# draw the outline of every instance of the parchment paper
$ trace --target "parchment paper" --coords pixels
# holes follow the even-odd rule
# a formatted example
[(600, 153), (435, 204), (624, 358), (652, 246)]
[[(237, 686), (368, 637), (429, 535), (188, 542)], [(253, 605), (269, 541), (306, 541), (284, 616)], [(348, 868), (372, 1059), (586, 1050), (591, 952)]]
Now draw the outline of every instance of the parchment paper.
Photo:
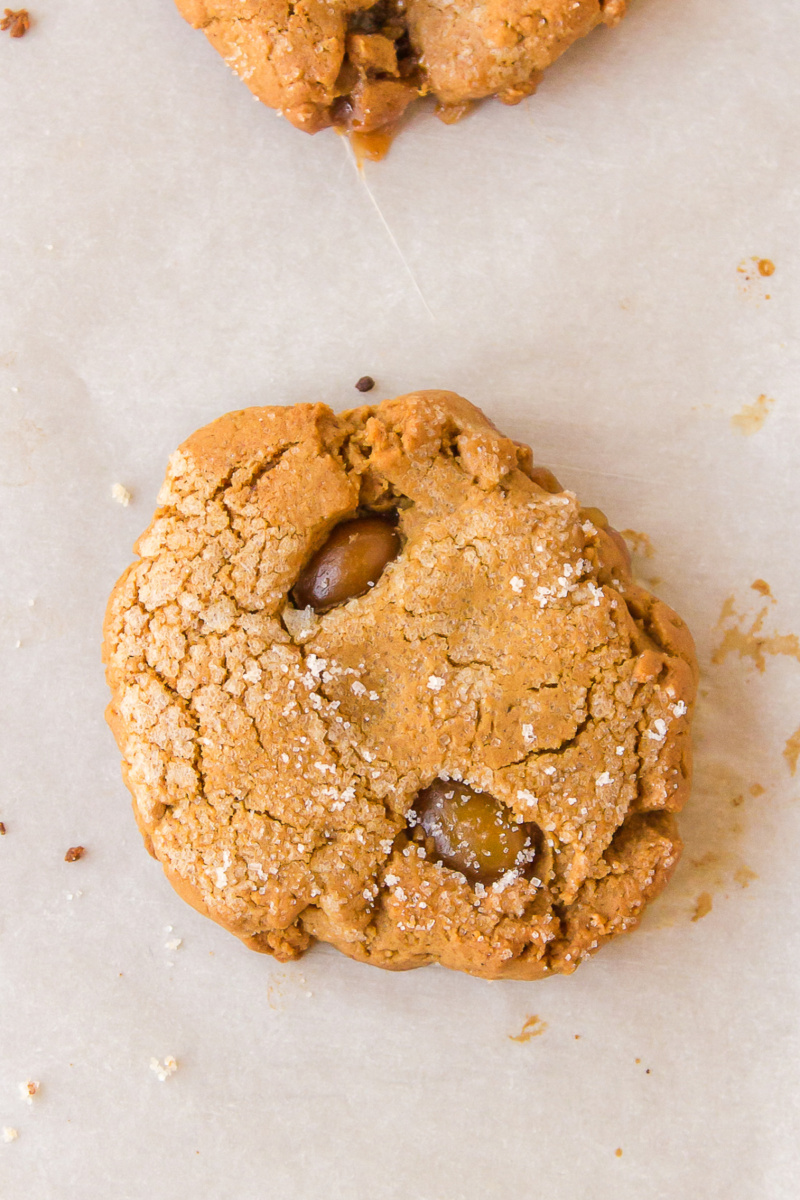
[[(637, 0), (618, 30), (599, 30), (550, 69), (537, 95), (513, 111), (492, 103), (451, 129), (422, 108), (384, 161), (357, 174), (345, 140), (330, 132), (308, 139), (261, 106), (166, 0), (30, 0), (35, 25), (22, 40), (0, 36), (0, 654), (0, 820), (0, 1126), (19, 1135), (0, 1144), (2, 1200), (482, 1200), (486, 1196), (584, 1200), (794, 1200), (798, 1193), (798, 797), (790, 739), (800, 725), (798, 482), (800, 33), (795, 0)], [(288, 968), (252, 953), (180, 902), (140, 844), (104, 712), (99, 628), (107, 595), (151, 513), (169, 452), (191, 431), (231, 407), (321, 399), (339, 408), (360, 402), (354, 381), (367, 372), (379, 382), (371, 398), (434, 385), (461, 391), (619, 527), (647, 533), (636, 568), (692, 625), (703, 665), (695, 795), (682, 822), (687, 851), (673, 883), (636, 933), (615, 942), (573, 976), (534, 984), (481, 982), (436, 968), (397, 976), (353, 964), (323, 946)], [(526, 1042), (511, 1040), (534, 1015), (547, 1027)], [(133, 493), (127, 508), (111, 498), (115, 482)], [(28, 1079), (41, 1085), (28, 1105), (17, 1090)], [(66, 848), (81, 844), (86, 856), (65, 864)]]

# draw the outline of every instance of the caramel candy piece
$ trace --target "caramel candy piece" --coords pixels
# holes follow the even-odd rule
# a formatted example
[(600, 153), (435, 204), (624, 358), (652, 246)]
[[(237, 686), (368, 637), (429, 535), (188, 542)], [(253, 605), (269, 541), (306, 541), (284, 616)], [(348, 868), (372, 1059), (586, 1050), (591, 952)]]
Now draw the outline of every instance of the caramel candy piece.
[(379, 579), (386, 565), (396, 557), (400, 549), (400, 539), (394, 525), (383, 517), (371, 516), (347, 521), (335, 527), (326, 543), (319, 549), (302, 571), (292, 592), (293, 601), (300, 608), (312, 607), (316, 613), (323, 613), (334, 607), (363, 594)]
[(417, 823), (433, 842), (436, 853), (444, 865), (463, 874), (471, 882), (491, 883), (516, 867), (524, 869), (532, 862), (537, 852), (538, 831), (535, 825), (518, 823), (509, 808), (487, 793), (477, 792), (463, 783), (438, 779), (417, 795), (414, 807)]
[(379, 34), (353, 33), (347, 36), (346, 51), (349, 61), (355, 66), (366, 71), (397, 76), (398, 72), (397, 55), (394, 42), (388, 38)]

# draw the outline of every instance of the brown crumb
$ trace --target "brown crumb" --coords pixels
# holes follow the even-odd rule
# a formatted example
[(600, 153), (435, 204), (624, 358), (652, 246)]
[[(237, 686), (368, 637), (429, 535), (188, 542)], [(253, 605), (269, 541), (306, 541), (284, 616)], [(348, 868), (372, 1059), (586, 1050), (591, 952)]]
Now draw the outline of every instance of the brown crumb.
[(355, 386), (358, 391), (364, 393), (373, 389), (375, 385), (375, 382), (373, 378), (365, 375), (358, 380)]
[(30, 27), (31, 22), (29, 13), (26, 9), (16, 10), (5, 8), (3, 17), (0, 20), (0, 30), (4, 31), (8, 31), (12, 38), (22, 38)]
[(527, 1042), (534, 1037), (539, 1036), (545, 1032), (547, 1028), (547, 1024), (536, 1015), (530, 1015), (526, 1019), (519, 1034), (515, 1035), (508, 1035), (510, 1040), (521, 1043)]
[(649, 1075), (650, 1073), (651, 1075), (651, 1070), (652, 1069), (648, 1068), (645, 1073)]
[(634, 1059), (636, 1064), (640, 1064), (641, 1062), (641, 1058), (638, 1057)]
[(619, 1158), (623, 1156), (623, 1152), (622, 1148), (617, 1148), (615, 1151), (615, 1156)]
[(757, 263), (759, 274), (766, 277), (771, 276), (775, 271), (775, 265), (770, 259), (760, 259)]
[(64, 861), (72, 863), (83, 857), (85, 853), (85, 848), (79, 845), (79, 846), (70, 847), (64, 857)]
[(574, 1036), (575, 1040), (580, 1040), (581, 1035), (577, 1034), (575, 1035)]
[(0, 836), (5, 835), (7, 831), (5, 825), (1, 820), (0, 822)]
[(697, 921), (709, 914), (712, 910), (713, 905), (711, 895), (707, 892), (703, 892), (698, 897), (696, 903), (695, 911), (691, 921)]

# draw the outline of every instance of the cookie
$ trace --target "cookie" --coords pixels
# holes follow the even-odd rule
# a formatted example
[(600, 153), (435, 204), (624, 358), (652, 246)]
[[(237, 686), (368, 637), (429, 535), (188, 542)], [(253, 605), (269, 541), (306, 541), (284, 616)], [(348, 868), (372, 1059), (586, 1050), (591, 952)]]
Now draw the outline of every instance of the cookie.
[(625, 12), (625, 0), (504, 0), (467, 0), (458, 4), (442, 0), (382, 0), (368, 8), (349, 0), (303, 0), (298, 5), (281, 0), (176, 0), (181, 14), (196, 28), (203, 30), (212, 44), (257, 97), (301, 129), (313, 133), (330, 125), (363, 134), (394, 125), (414, 98), (431, 94), (438, 102), (438, 113), (447, 123), (458, 119), (473, 101), (493, 95), (506, 104), (515, 104), (535, 90), (543, 71), (575, 41), (600, 24), (615, 25)]
[(690, 633), (674, 612), (633, 582), (624, 543), (597, 509), (586, 508), (463, 398), (428, 390), (337, 415), (322, 404), (257, 408), (229, 414), (196, 433), (172, 456), (153, 521), (136, 545), (139, 558), (118, 581), (107, 608), (104, 651), (112, 697), (108, 713), (144, 840), (181, 896), (255, 948), (287, 961), (319, 938), (359, 961), (399, 970), (436, 962), (480, 976), (528, 979), (572, 970), (601, 943), (636, 924), (646, 903), (664, 887), (681, 851), (675, 816), (690, 790), (690, 716), (697, 671)]

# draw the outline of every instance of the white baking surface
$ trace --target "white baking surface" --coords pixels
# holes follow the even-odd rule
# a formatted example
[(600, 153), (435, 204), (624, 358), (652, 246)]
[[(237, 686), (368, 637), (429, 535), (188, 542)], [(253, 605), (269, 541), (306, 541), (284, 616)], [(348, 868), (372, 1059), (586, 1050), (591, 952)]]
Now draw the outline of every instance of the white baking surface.
[[(538, 95), (514, 110), (490, 104), (453, 129), (420, 111), (385, 161), (357, 175), (343, 138), (301, 135), (259, 104), (166, 0), (31, 0), (35, 26), (18, 42), (0, 34), (0, 653), (2, 657), (0, 801), (0, 1125), (19, 1132), (0, 1146), (1, 1200), (484, 1200), (647, 1200), (689, 1195), (709, 1200), (793, 1200), (798, 1194), (798, 796), (783, 746), (800, 723), (800, 662), (789, 653), (766, 654), (764, 673), (736, 653), (713, 665), (722, 602), (731, 594), (749, 621), (765, 606), (764, 634), (800, 632), (798, 345), (800, 314), (800, 31), (796, 0), (637, 0), (617, 31), (599, 30), (549, 71)], [(429, 385), (462, 391), (618, 525), (648, 532), (655, 551), (637, 566), (691, 623), (703, 666), (695, 796), (682, 824), (688, 848), (673, 884), (636, 933), (615, 942), (573, 976), (539, 983), (489, 983), (433, 968), (398, 976), (353, 964), (323, 946), (289, 967), (254, 954), (178, 900), (140, 844), (103, 710), (107, 697), (98, 654), (104, 600), (150, 515), (168, 454), (190, 431), (231, 407), (312, 400), (350, 407), (363, 373), (379, 381), (371, 399)], [(775, 400), (761, 429), (748, 437), (730, 419), (762, 395)], [(749, 282), (737, 267), (753, 257), (774, 260), (775, 275)], [(526, 1044), (509, 1040), (534, 1013), (548, 1028)], [(149, 1064), (172, 1054), (179, 1068), (162, 1083)], [(707, 917), (690, 920), (703, 891), (714, 901)], [(28, 1078), (42, 1085), (29, 1105), (18, 1094)], [(111, 499), (115, 482), (132, 491), (128, 508)], [(774, 605), (749, 587), (759, 577), (772, 587)], [(67, 865), (63, 852), (81, 842), (87, 856)]]

